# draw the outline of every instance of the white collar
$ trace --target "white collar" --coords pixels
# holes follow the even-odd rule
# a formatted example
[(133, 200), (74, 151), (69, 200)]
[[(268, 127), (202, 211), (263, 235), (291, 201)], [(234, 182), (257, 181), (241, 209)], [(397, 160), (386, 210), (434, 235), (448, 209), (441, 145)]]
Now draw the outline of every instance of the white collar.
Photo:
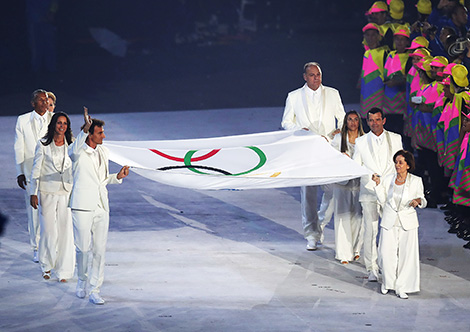
[(37, 112), (33, 110), (33, 115), (34, 119), (36, 119), (38, 121), (42, 122), (46, 120), (46, 115), (48, 111), (42, 115), (42, 116), (37, 113)]
[(83, 143), (85, 144), (85, 151), (90, 154), (96, 153), (98, 152), (97, 150), (98, 146), (94, 149), (90, 147), (87, 143)]
[(372, 134), (372, 135), (375, 139), (377, 143), (382, 143), (383, 139), (385, 135), (385, 130), (383, 130), (383, 132), (378, 136), (373, 133)]
[(321, 95), (322, 89), (323, 86), (321, 84), (317, 90), (314, 90), (307, 86), (309, 85), (305, 84), (305, 86), (309, 92), (312, 96), (316, 96)]

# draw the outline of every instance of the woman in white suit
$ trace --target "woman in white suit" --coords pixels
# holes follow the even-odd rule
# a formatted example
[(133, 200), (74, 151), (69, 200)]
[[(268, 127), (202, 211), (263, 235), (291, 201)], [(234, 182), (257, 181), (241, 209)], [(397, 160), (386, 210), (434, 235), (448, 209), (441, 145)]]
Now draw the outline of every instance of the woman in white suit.
[[(343, 264), (347, 264), (351, 261), (359, 259), (359, 254), (361, 249), (362, 243), (360, 235), (361, 231), (362, 217), (362, 212), (359, 200), (360, 182), (360, 178), (356, 178), (342, 183), (335, 184), (333, 189), (335, 206), (334, 207), (334, 219), (335, 241), (336, 253), (335, 258)], [(341, 132), (336, 135), (331, 143), (333, 147), (351, 158), (354, 152), (356, 138), (364, 135), (361, 119), (358, 112), (353, 110), (346, 113), (344, 119)]]
[(424, 208), (427, 203), (424, 197), (424, 189), (422, 179), (409, 173), (414, 170), (415, 164), (413, 156), (410, 152), (401, 149), (392, 157), (395, 164), (396, 174), (387, 175), (382, 179), (374, 173), (373, 178), (377, 185), (375, 189), (379, 202), (383, 208), (383, 212), (381, 224), (381, 231), (379, 241), (379, 254), (382, 270), (383, 281), (381, 287), (381, 292), (386, 295), (389, 290), (395, 290), (396, 295), (404, 300), (408, 298), (407, 293), (418, 292), (420, 288), (420, 270), (419, 266), (418, 219), (415, 207)]
[(51, 273), (53, 269), (60, 282), (64, 282), (73, 277), (75, 262), (72, 218), (68, 202), (73, 183), (72, 170), (72, 163), (68, 153), (68, 146), (73, 140), (69, 117), (64, 112), (54, 113), (48, 128), (47, 134), (41, 139), (37, 145), (34, 160), (31, 179), (30, 198), (31, 204), (34, 209), (39, 209), (40, 229), (40, 238), (38, 251), (40, 264), (43, 274), (43, 278), (47, 280), (51, 278)]

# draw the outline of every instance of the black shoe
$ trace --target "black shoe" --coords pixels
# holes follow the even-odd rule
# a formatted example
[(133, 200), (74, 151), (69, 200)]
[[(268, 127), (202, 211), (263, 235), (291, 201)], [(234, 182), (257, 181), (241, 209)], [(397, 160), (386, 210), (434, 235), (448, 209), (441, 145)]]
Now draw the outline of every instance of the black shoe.
[(461, 222), (459, 221), (455, 223), (451, 225), (451, 226), (448, 231), (448, 233), (455, 234), (459, 231), (461, 224)]
[(463, 248), (470, 249), (470, 242), (466, 243), (468, 244), (463, 245)]
[(446, 222), (450, 225), (454, 224), (455, 223), (459, 220), (457, 217), (453, 216), (448, 216), (444, 218)]
[(459, 229), (458, 233), (457, 231), (457, 237), (462, 239), (466, 236), (469, 236), (470, 234), (470, 230), (467, 228), (466, 228), (462, 230)]
[(460, 217), (454, 216), (455, 217), (451, 217), (447, 220), (448, 224), (452, 226), (453, 225), (459, 224), (463, 222), (463, 221)]
[(445, 211), (444, 212), (445, 216), (451, 216), (455, 215), (455, 211), (453, 210), (447, 210)]
[(449, 202), (450, 203), (447, 203), (441, 206), (440, 209), (443, 210), (447, 211), (452, 209), (454, 207), (453, 203)]

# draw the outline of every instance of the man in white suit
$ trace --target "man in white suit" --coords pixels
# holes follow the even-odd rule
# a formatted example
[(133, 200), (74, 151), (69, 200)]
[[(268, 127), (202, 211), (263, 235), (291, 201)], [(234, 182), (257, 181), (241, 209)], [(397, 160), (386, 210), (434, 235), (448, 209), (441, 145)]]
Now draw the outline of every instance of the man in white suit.
[[(315, 62), (309, 62), (304, 65), (304, 72), (303, 77), (306, 82), (303, 87), (295, 90), (289, 93), (287, 99), (281, 125), (285, 130), (298, 130), (302, 129), (310, 131), (315, 134), (321, 135), (329, 141), (339, 132), (345, 115), (344, 108), (339, 93), (335, 88), (322, 86), (322, 72), (319, 64)], [(302, 221), (304, 235), (307, 240), (307, 250), (316, 250), (318, 244), (322, 242), (323, 238), (323, 230), (325, 226), (331, 219), (334, 207), (333, 196), (333, 191), (331, 186), (326, 185), (322, 187), (324, 192), (320, 209), (317, 213), (317, 186), (305, 186), (301, 187), (301, 199)]]
[(29, 187), (35, 152), (38, 140), (46, 134), (48, 125), (52, 117), (52, 112), (48, 112), (48, 99), (46, 90), (38, 89), (33, 92), (31, 102), (34, 110), (19, 116), (16, 123), (14, 149), (17, 174), (17, 182), (20, 187), (25, 190), (25, 199), (28, 221), (28, 229), (30, 237), (30, 242), (33, 252), (33, 262), (39, 262), (37, 252), (40, 234), (39, 229), (39, 217), (38, 210), (32, 208), (30, 204)]
[[(70, 200), (70, 206), (72, 210), (72, 214), (76, 252), (77, 270), (78, 280), (76, 290), (77, 297), (84, 298), (86, 294), (86, 287), (88, 280), (90, 285), (89, 298), (90, 302), (96, 304), (104, 304), (104, 300), (100, 295), (100, 288), (104, 279), (105, 254), (109, 223), (109, 210), (108, 193), (106, 185), (112, 183), (120, 183), (129, 174), (129, 167), (124, 165), (118, 174), (109, 174), (108, 165), (108, 150), (101, 145), (105, 137), (103, 121), (89, 118), (86, 107), (84, 112), (85, 124), (76, 139), (69, 147), (69, 155), (72, 160), (73, 184)], [(91, 271), (89, 271), (88, 259), (90, 250), (93, 256), (91, 266)]]
[[(401, 136), (395, 133), (390, 132), (384, 129), (386, 119), (382, 110), (378, 108), (373, 108), (367, 112), (367, 122), (370, 128), (370, 132), (356, 139), (355, 148), (353, 159), (361, 165), (365, 166), (373, 173), (381, 177), (395, 172), (393, 157), (396, 152), (402, 149), (402, 145)], [(372, 175), (364, 175), (361, 179), (359, 200), (361, 204), (363, 212), (364, 234), (364, 260), (368, 275), (368, 281), (377, 281), (379, 268), (378, 265), (377, 242), (380, 208), (375, 191), (376, 184), (372, 179)]]

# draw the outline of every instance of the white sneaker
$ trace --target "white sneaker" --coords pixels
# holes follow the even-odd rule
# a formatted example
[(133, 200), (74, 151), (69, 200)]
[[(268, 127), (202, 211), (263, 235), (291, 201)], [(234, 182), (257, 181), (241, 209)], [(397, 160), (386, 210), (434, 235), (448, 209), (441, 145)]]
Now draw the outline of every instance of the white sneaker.
[(369, 273), (368, 277), (368, 281), (371, 282), (377, 282), (378, 280), (378, 272), (374, 270), (371, 270)]
[(38, 263), (39, 261), (38, 256), (38, 252), (39, 251), (35, 250), (33, 252), (33, 262)]
[(381, 286), (381, 292), (384, 296), (385, 295), (388, 293), (388, 289), (386, 289), (384, 283), (382, 283)]
[(105, 300), (96, 292), (92, 292), (89, 297), (89, 301), (94, 304), (99, 305), (103, 305), (105, 302)]
[(76, 296), (79, 298), (84, 298), (86, 294), (85, 290), (86, 282), (87, 281), (81, 280), (79, 279), (77, 283), (76, 290)]
[(404, 292), (397, 292), (397, 296), (402, 299), (408, 299), (408, 295)]
[(306, 248), (306, 250), (310, 251), (314, 251), (318, 249), (316, 242), (314, 239), (308, 238), (307, 240), (308, 242)]

